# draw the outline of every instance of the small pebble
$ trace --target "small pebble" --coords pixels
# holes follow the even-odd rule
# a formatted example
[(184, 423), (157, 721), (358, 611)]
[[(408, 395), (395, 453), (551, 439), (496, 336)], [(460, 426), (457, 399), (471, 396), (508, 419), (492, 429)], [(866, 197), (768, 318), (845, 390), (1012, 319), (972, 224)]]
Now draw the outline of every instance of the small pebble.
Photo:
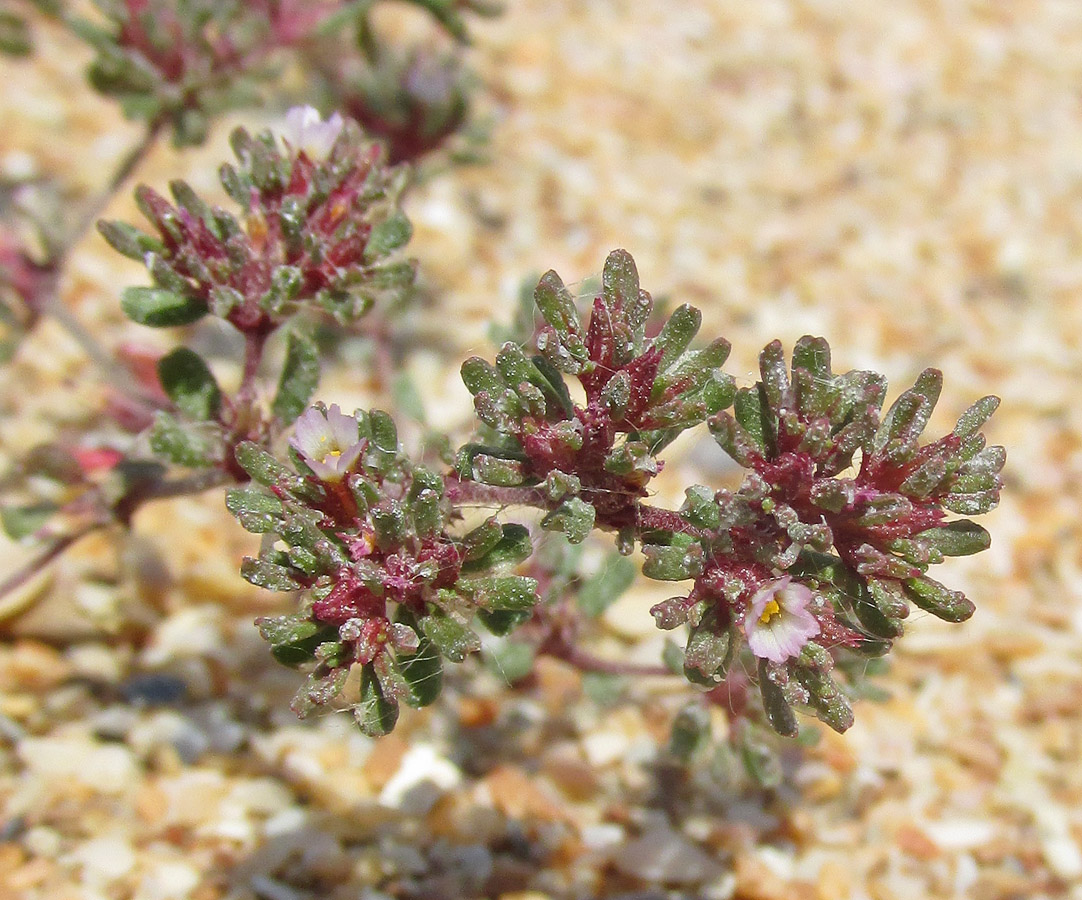
[(399, 768), (379, 793), (380, 805), (397, 808), (410, 815), (424, 815), (431, 809), (442, 794), (456, 787), (462, 780), (462, 773), (452, 762), (439, 754), (434, 746), (427, 744), (416, 744), (408, 750), (402, 758)]
[(150, 862), (142, 878), (136, 895), (142, 900), (188, 900), (202, 879), (199, 870), (190, 864), (178, 861)]
[(719, 862), (667, 825), (655, 825), (638, 837), (625, 844), (612, 858), (617, 869), (624, 874), (646, 881), (670, 884), (692, 884), (701, 882), (721, 874), (722, 869)]

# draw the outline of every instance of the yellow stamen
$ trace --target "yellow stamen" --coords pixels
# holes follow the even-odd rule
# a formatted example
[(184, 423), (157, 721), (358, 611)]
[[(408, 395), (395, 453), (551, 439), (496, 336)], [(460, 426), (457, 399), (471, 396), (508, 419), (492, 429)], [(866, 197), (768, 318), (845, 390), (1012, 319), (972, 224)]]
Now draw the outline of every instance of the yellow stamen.
[(760, 624), (768, 624), (776, 617), (781, 614), (780, 605), (776, 599), (770, 599), (766, 604), (762, 613), (759, 617)]

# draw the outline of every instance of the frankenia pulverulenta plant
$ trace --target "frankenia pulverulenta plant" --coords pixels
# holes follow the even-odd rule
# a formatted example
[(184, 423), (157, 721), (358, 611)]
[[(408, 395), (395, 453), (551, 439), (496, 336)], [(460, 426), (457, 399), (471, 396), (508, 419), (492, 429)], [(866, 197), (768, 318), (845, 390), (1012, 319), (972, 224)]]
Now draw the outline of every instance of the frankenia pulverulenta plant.
[[(177, 147), (203, 143), (211, 120), (222, 110), (260, 103), (267, 84), (275, 80), (292, 53), (316, 57), (326, 50), (324, 43), (351, 29), (366, 55), (383, 49), (369, 22), (375, 0), (95, 0), (96, 15), (86, 16), (58, 1), (39, 2), (35, 4), (90, 45), (95, 54), (87, 73), (91, 85), (104, 95), (118, 99), (127, 117), (147, 122), (154, 131), (168, 126)], [(490, 15), (498, 11), (488, 3), (446, 0), (412, 0), (455, 40), (466, 41), (468, 14)], [(0, 17), (0, 49), (23, 56), (31, 50), (30, 31), (24, 18), (4, 13)]]
[[(309, 107), (290, 110), (283, 144), (269, 132), (253, 137), (241, 128), (231, 138), (239, 165), (224, 165), (220, 172), (222, 186), (239, 208), (239, 216), (206, 203), (182, 180), (171, 183), (172, 203), (146, 185), (136, 190), (136, 201), (156, 233), (149, 234), (124, 223), (101, 222), (98, 229), (115, 250), (146, 265), (154, 285), (127, 289), (120, 300), (125, 313), (136, 322), (155, 327), (186, 325), (208, 316), (223, 320), (243, 335), (245, 342), (244, 376), (236, 398), (224, 404), (204, 362), (182, 347), (160, 361), (157, 374), (176, 408), (158, 413), (149, 439), (156, 453), (179, 465), (232, 465), (230, 448), (240, 439), (251, 439), (289, 424), (303, 409), (319, 377), (319, 355), (309, 334), (312, 314), (322, 314), (346, 325), (363, 317), (377, 300), (406, 289), (413, 279), (413, 264), (395, 254), (411, 237), (411, 227), (398, 205), (408, 173), (384, 166), (382, 147), (365, 139), (355, 124), (335, 115), (325, 122)], [(271, 405), (272, 421), (263, 420), (254, 406), (254, 382), (268, 337), (288, 325), (287, 346), (278, 392)]]
[[(305, 409), (320, 379), (321, 359), (312, 331), (323, 320), (347, 327), (361, 319), (376, 302), (398, 298), (413, 283), (414, 265), (400, 253), (411, 236), (411, 226), (398, 205), (409, 178), (405, 168), (387, 166), (383, 147), (366, 139), (355, 123), (334, 115), (325, 121), (310, 107), (296, 107), (287, 114), (284, 138), (238, 130), (231, 137), (238, 162), (220, 168), (222, 186), (239, 209), (235, 212), (204, 202), (185, 181), (171, 183), (172, 202), (145, 185), (136, 190), (136, 202), (153, 229), (149, 233), (124, 222), (99, 222), (100, 233), (114, 249), (146, 266), (153, 284), (125, 289), (120, 302), (125, 313), (137, 323), (157, 328), (191, 325), (207, 317), (225, 323), (244, 338), (241, 384), (231, 395), (221, 389), (206, 359), (186, 345), (160, 357), (128, 359), (137, 391), (113, 397), (108, 412), (126, 432), (146, 432), (155, 460), (140, 458), (138, 441), (95, 447), (53, 448), (47, 473), (22, 472), (56, 477), (71, 490), (51, 492), (58, 503), (35, 498), (22, 505), (8, 503), (2, 510), (4, 526), (17, 539), (36, 534), (51, 555), (94, 528), (127, 520), (144, 501), (249, 479), (233, 453), (241, 441), (269, 444)], [(48, 524), (51, 515), (78, 507), (80, 526), (73, 531)], [(285, 343), (279, 372), (267, 372), (266, 349), (272, 340)]]
[[(415, 162), (448, 141), (461, 128), (468, 147), (484, 140), (481, 129), (464, 128), (473, 81), (466, 76), (460, 56), (436, 42), (441, 35), (456, 48), (469, 42), (469, 18), (498, 15), (501, 7), (486, 0), (412, 0), (434, 23), (431, 41), (403, 50), (372, 26), (373, 11), (388, 4), (370, 0), (97, 0), (92, 10), (60, 0), (25, 0), (21, 8), (0, 10), (0, 54), (25, 57), (33, 52), (34, 19), (49, 19), (89, 44), (95, 55), (86, 72), (91, 86), (118, 102), (126, 116), (146, 126), (99, 191), (82, 204), (63, 199), (64, 216), (40, 217), (41, 196), (14, 212), (0, 207), (0, 326), (4, 348), (14, 347), (43, 315), (53, 318), (76, 339), (111, 381), (124, 381), (124, 366), (63, 308), (56, 293), (68, 256), (166, 131), (178, 147), (203, 143), (216, 116), (226, 110), (271, 102), (276, 87), (281, 95), (284, 70), (304, 75), (290, 80), (294, 104), (315, 103), (358, 121), (370, 137), (385, 143), (390, 163)], [(20, 233), (39, 232), (42, 246), (34, 250)], [(463, 162), (477, 155), (459, 149), (450, 158)]]
[[(507, 342), (492, 361), (472, 357), (461, 368), (480, 423), (476, 437), (451, 456), (442, 472), (415, 462), (402, 450), (390, 415), (313, 406), (298, 421), (286, 461), (248, 443), (236, 455), (255, 484), (230, 493), (229, 506), (248, 530), (269, 536), (259, 558), (245, 561), (244, 577), (271, 590), (299, 592), (300, 610), (259, 624), (278, 661), (311, 670), (293, 705), (300, 713), (328, 704), (350, 705), (366, 733), (383, 734), (395, 724), (399, 704), (426, 705), (439, 694), (444, 660), (458, 662), (481, 645), (477, 630), (526, 633), (546, 614), (532, 570), (536, 536), (526, 524), (499, 520), (517, 507), (541, 510), (540, 529), (558, 532), (573, 546), (596, 530), (613, 534), (621, 554), (641, 550), (645, 577), (688, 586), (651, 610), (659, 628), (687, 628), (686, 646), (675, 667), (710, 695), (731, 698), (750, 678), (759, 690), (741, 701), (749, 718), (757, 717), (785, 736), (799, 731), (795, 711), (810, 713), (840, 732), (851, 725), (851, 659), (886, 654), (914, 606), (950, 622), (963, 621), (974, 612), (971, 601), (927, 575), (932, 564), (987, 548), (988, 533), (965, 516), (986, 513), (997, 504), (1004, 450), (987, 446), (980, 430), (998, 403), (987, 396), (968, 409), (950, 434), (925, 444), (919, 440), (940, 394), (941, 374), (930, 368), (883, 413), (886, 382), (873, 372), (833, 373), (826, 341), (808, 336), (797, 342), (788, 364), (778, 341), (761, 352), (759, 382), (739, 389), (722, 368), (730, 348), (723, 339), (693, 349), (701, 318), (697, 309), (681, 305), (653, 337), (647, 331), (653, 306), (626, 251), (614, 251), (605, 264), (600, 292), (584, 321), (570, 292), (553, 271), (543, 276), (533, 296), (543, 324), (527, 346)], [(670, 510), (650, 502), (650, 481), (664, 466), (664, 450), (685, 430), (704, 427), (747, 474), (736, 491), (689, 485), (683, 506)], [(463, 528), (467, 510), (482, 504), (503, 510), (474, 529)], [(350, 670), (360, 668), (360, 694), (343, 694)]]

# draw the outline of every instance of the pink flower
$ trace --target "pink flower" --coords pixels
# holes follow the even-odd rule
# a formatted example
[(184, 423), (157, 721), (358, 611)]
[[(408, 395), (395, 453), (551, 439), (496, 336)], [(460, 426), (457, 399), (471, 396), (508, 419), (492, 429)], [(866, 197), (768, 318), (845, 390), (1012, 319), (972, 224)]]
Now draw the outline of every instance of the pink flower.
[(327, 158), (344, 126), (344, 121), (338, 113), (333, 114), (324, 122), (317, 110), (310, 106), (297, 106), (288, 110), (285, 117), (286, 121), (283, 136), (288, 147), (298, 153), (304, 153), (313, 163)]
[(329, 482), (341, 481), (349, 472), (365, 448), (367, 442), (359, 438), (357, 419), (342, 413), (338, 405), (333, 405), (325, 412), (318, 407), (309, 408), (296, 422), (294, 434), (289, 443), (319, 479)]
[(812, 598), (812, 591), (802, 584), (794, 582), (787, 574), (762, 586), (754, 595), (745, 617), (744, 626), (749, 648), (755, 656), (778, 664), (798, 655), (808, 641), (820, 633), (819, 624), (807, 607)]

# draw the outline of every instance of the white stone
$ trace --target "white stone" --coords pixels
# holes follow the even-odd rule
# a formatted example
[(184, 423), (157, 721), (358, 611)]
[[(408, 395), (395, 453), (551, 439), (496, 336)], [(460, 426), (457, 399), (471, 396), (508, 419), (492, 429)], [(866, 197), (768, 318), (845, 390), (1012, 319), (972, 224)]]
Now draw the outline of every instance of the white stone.
[(622, 843), (626, 837), (625, 829), (621, 826), (614, 823), (600, 823), (582, 826), (579, 833), (584, 846), (590, 849), (601, 849), (616, 846)]
[(967, 850), (982, 846), (995, 836), (995, 826), (990, 822), (977, 819), (955, 819), (927, 823), (923, 826), (926, 833), (942, 850)]
[(54, 829), (47, 826), (37, 826), (28, 830), (22, 837), (22, 844), (29, 853), (36, 857), (53, 858), (59, 854), (62, 844), (61, 835)]
[(222, 611), (219, 607), (203, 606), (178, 611), (159, 625), (150, 644), (142, 656), (142, 661), (149, 666), (157, 666), (176, 658), (184, 658), (202, 654), (211, 654), (222, 649), (223, 643), (221, 629)]
[(87, 785), (102, 793), (120, 793), (137, 782), (138, 770), (132, 753), (126, 748), (115, 744), (101, 745), (88, 739), (68, 738), (25, 738), (18, 746), (18, 756), (32, 776), (47, 781), (70, 778)]
[(623, 758), (629, 749), (631, 741), (627, 734), (620, 731), (610, 730), (599, 730), (588, 734), (582, 741), (582, 747), (588, 762), (593, 766), (600, 767), (613, 763)]
[(186, 900), (201, 881), (200, 873), (192, 865), (179, 861), (162, 861), (151, 864), (141, 881), (139, 889), (136, 894), (141, 900)]
[(309, 820), (309, 815), (307, 811), (300, 807), (293, 806), (283, 810), (267, 819), (264, 825), (264, 833), (269, 838), (276, 837), (298, 831), (306, 826)]
[(119, 835), (106, 835), (86, 841), (73, 850), (70, 856), (71, 861), (82, 868), (83, 876), (90, 883), (108, 883), (123, 877), (133, 869), (136, 863), (136, 856), (131, 844), (127, 839)]
[(399, 809), (411, 815), (425, 815), (443, 794), (459, 785), (462, 780), (462, 773), (452, 762), (439, 755), (435, 747), (428, 744), (417, 744), (405, 754), (397, 771), (385, 785), (379, 797), (380, 805)]
[(66, 658), (77, 674), (86, 678), (104, 681), (111, 684), (119, 682), (122, 676), (123, 667), (122, 662), (123, 656), (115, 650), (99, 643), (87, 643), (71, 647), (65, 653)]
[(291, 792), (279, 782), (266, 778), (257, 778), (237, 782), (229, 791), (223, 801), (223, 807), (227, 804), (234, 805), (248, 813), (266, 815), (274, 815), (292, 807), (293, 800)]
[(34, 156), (22, 150), (13, 150), (6, 153), (0, 161), (0, 168), (6, 178), (15, 181), (27, 180), (35, 176), (38, 171), (38, 163)]

